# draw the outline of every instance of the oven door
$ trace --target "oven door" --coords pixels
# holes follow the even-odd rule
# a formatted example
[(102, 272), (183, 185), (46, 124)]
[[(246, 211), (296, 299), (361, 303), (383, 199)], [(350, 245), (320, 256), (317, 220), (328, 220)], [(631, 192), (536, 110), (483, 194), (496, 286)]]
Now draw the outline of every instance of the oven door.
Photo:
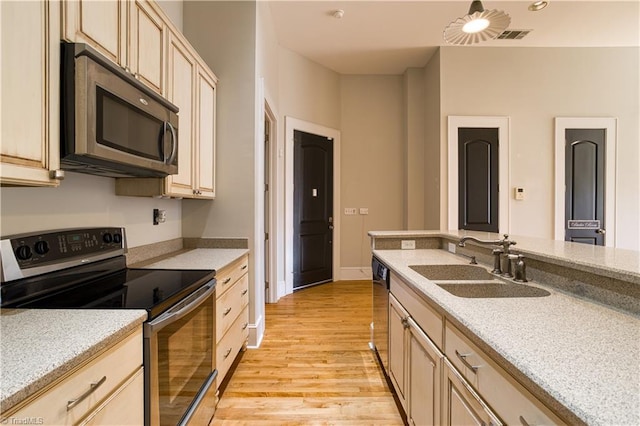
[(182, 301), (144, 326), (145, 358), (145, 426), (165, 426), (207, 424), (212, 417), (215, 409), (215, 384), (216, 372), (213, 365), (213, 339), (215, 311), (215, 280), (212, 280)]

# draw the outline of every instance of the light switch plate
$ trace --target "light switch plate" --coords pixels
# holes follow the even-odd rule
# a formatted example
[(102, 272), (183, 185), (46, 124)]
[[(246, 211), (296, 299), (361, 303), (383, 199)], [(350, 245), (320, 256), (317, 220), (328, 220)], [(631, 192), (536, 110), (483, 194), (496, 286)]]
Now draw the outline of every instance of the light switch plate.
[(347, 215), (355, 215), (356, 213), (356, 208), (345, 208), (344, 210), (344, 214)]
[(369, 213), (369, 212), (368, 208), (360, 208), (359, 211), (360, 215), (368, 215)]

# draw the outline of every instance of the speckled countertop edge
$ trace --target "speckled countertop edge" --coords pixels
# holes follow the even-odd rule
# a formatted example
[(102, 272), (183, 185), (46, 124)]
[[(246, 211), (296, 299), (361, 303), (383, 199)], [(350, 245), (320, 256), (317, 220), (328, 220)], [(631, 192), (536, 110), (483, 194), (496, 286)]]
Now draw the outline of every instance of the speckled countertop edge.
[(0, 309), (0, 412), (5, 412), (32, 395), (49, 385), (108, 347), (116, 343), (131, 332), (148, 317), (145, 310), (34, 310)]
[(152, 263), (146, 263), (139, 267), (151, 269), (213, 269), (218, 270), (230, 264), (249, 252), (249, 249), (231, 249), (209, 248), (198, 248), (177, 254)]
[[(640, 251), (597, 246), (516, 235), (510, 235), (510, 239), (514, 240), (518, 243), (511, 248), (515, 252), (524, 254), (534, 259), (544, 261), (558, 265), (565, 266), (630, 282), (640, 285)], [(369, 236), (376, 238), (409, 238), (432, 237), (458, 239), (464, 236), (473, 236), (480, 239), (489, 240), (501, 239), (502, 235), (493, 233), (473, 231), (455, 230), (411, 230), (407, 231), (369, 231)]]
[(640, 318), (546, 288), (552, 296), (537, 298), (495, 299), (466, 299), (453, 296), (411, 269), (409, 265), (420, 264), (467, 263), (465, 259), (441, 250), (374, 250), (374, 254), (395, 271), (421, 295), (468, 335), (478, 346), (504, 361), (503, 366), (537, 397), (568, 420), (573, 417), (589, 424), (640, 424), (640, 322)]

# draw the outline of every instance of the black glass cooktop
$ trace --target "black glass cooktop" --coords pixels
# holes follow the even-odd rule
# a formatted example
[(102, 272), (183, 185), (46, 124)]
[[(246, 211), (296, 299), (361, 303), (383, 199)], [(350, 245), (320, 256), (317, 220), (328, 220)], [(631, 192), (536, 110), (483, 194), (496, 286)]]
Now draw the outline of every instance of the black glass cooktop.
[(148, 311), (150, 319), (155, 317), (214, 278), (215, 270), (186, 270), (136, 269), (122, 268), (125, 259), (111, 259), (90, 265), (76, 267), (37, 277), (24, 279), (3, 285), (1, 289), (1, 307), (6, 308), (71, 309), (75, 308), (130, 309), (144, 309)]

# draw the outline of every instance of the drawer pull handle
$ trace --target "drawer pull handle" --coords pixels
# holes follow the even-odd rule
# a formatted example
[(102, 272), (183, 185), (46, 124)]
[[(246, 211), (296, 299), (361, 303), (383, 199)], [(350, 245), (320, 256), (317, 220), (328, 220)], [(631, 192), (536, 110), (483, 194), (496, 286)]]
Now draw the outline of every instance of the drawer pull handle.
[(247, 269), (248, 265), (244, 265), (239, 269), (243, 270)]
[(248, 323), (244, 323), (243, 328), (242, 326), (242, 330), (244, 330), (248, 327)]
[(231, 278), (232, 277), (230, 277), (226, 278), (223, 282), (223, 285), (228, 284), (230, 282)]
[(232, 350), (232, 348), (229, 348), (226, 352), (224, 356), (224, 359), (226, 359), (230, 354)]
[(91, 383), (89, 389), (76, 399), (69, 400), (67, 404), (67, 411), (71, 410), (99, 388), (106, 380), (108, 377), (104, 376), (97, 382)]
[(467, 368), (471, 369), (474, 373), (474, 375), (477, 371), (479, 367), (477, 366), (472, 366), (466, 359), (466, 357), (470, 355), (468, 354), (461, 354), (456, 348), (455, 353), (456, 355)]
[(245, 289), (241, 294), (241, 296), (244, 296), (246, 293), (247, 295), (248, 289)]
[(225, 316), (229, 314), (231, 312), (232, 308), (230, 307), (228, 308), (224, 311), (223, 316)]
[(524, 416), (519, 416), (520, 424), (521, 422), (522, 426), (530, 426), (530, 424), (522, 417)]
[(408, 321), (408, 317), (404, 317), (406, 318), (402, 318), (401, 321), (402, 324), (404, 329), (408, 329), (410, 326)]

